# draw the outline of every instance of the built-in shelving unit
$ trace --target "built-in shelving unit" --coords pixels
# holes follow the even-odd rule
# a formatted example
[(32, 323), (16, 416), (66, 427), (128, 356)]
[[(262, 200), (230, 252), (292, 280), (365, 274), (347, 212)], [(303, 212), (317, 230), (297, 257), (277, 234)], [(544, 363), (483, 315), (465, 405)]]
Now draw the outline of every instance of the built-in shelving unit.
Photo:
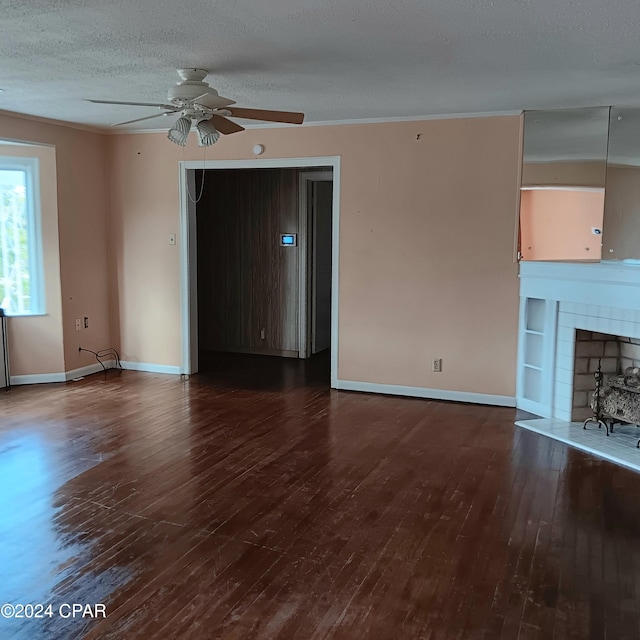
[(545, 372), (552, 363), (548, 360), (553, 358), (557, 307), (554, 301), (531, 297), (521, 299), (520, 322), (519, 366), (518, 374), (517, 397), (519, 407), (536, 414), (546, 416), (551, 402), (552, 389)]

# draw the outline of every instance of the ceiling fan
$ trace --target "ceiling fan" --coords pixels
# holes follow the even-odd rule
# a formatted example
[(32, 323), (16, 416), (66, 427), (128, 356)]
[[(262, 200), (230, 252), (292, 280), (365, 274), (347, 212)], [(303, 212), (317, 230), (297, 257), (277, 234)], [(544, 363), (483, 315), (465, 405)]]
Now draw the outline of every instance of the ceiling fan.
[(207, 70), (194, 68), (176, 70), (181, 80), (168, 91), (168, 103), (129, 102), (101, 100), (87, 100), (93, 103), (153, 107), (161, 109), (162, 113), (117, 123), (111, 126), (125, 125), (158, 117), (181, 114), (168, 132), (168, 139), (181, 146), (185, 146), (193, 123), (197, 132), (199, 145), (205, 147), (214, 144), (222, 134), (230, 134), (243, 131), (244, 127), (227, 118), (232, 117), (290, 124), (303, 124), (304, 113), (241, 108), (233, 106), (235, 102), (222, 96), (204, 80), (208, 74)]

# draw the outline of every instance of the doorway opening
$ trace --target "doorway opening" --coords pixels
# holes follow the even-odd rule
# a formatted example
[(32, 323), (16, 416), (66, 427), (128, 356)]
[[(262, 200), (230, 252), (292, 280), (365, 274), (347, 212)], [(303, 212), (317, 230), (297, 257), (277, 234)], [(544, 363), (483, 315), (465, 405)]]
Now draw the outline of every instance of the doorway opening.
[(302, 235), (305, 239), (300, 256), (299, 301), (299, 358), (306, 358), (319, 354), (331, 348), (331, 298), (332, 280), (331, 275), (332, 245), (333, 172), (329, 169), (319, 171), (304, 171), (299, 173), (299, 225)]
[(330, 374), (331, 387), (336, 387), (337, 373), (339, 158), (312, 158), (307, 159), (206, 162), (181, 162), (182, 254), (183, 374), (261, 367), (271, 379), (318, 379), (319, 366)]

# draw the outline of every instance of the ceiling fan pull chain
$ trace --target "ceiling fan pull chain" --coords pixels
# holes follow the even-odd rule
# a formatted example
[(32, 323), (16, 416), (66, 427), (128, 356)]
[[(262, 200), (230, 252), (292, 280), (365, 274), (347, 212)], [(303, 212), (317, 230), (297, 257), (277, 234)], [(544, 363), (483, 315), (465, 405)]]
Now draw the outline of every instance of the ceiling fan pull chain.
[[(193, 198), (189, 190), (189, 182), (188, 179), (186, 185), (187, 193), (188, 197), (191, 203), (196, 204), (201, 200), (203, 194), (203, 190), (205, 181), (206, 165), (206, 147), (203, 147), (203, 162), (202, 177), (199, 194), (198, 193), (197, 200)], [(183, 146), (183, 161), (186, 155), (186, 150)]]

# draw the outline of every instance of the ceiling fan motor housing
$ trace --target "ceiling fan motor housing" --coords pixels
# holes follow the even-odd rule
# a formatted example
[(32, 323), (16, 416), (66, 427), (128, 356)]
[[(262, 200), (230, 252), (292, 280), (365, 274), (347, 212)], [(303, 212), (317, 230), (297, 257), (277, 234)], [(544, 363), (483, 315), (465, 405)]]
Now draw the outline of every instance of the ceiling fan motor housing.
[(191, 106), (194, 101), (200, 97), (202, 100), (201, 105), (209, 109), (215, 109), (234, 104), (234, 101), (219, 96), (218, 92), (203, 80), (208, 74), (207, 70), (195, 68), (178, 69), (178, 74), (181, 80), (168, 91), (168, 100), (173, 104), (180, 107), (185, 106)]
[(205, 94), (211, 94), (217, 96), (217, 92), (213, 89), (207, 83), (203, 81), (207, 74), (207, 70), (197, 69), (179, 69), (178, 73), (181, 79), (175, 86), (171, 87), (168, 93), (168, 98), (171, 103), (179, 105), (193, 100)]

